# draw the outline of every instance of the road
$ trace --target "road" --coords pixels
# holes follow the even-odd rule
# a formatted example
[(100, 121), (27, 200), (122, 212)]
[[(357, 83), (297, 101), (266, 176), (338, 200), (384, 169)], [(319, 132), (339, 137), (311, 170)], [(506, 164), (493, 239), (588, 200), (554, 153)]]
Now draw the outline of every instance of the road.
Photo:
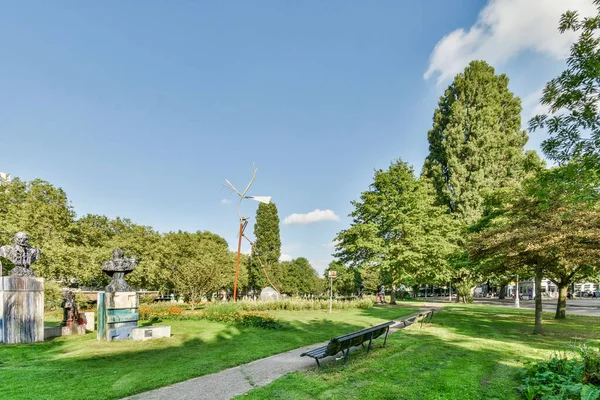
[[(575, 299), (571, 300), (567, 300), (567, 314), (574, 314), (600, 317), (600, 299)], [(498, 299), (476, 298), (473, 303), (480, 304), (498, 305), (501, 306), (514, 307), (514, 299), (506, 299), (502, 300)], [(548, 312), (556, 312), (557, 299), (543, 299), (543, 311)], [(535, 309), (535, 304), (534, 300), (524, 300), (520, 300), (520, 308)]]

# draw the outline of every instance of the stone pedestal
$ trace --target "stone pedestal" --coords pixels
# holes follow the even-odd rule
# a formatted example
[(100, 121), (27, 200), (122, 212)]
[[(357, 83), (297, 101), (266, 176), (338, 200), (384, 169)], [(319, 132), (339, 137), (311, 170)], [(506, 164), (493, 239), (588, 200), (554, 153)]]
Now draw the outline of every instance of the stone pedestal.
[(132, 329), (132, 333), (131, 338), (134, 340), (140, 340), (142, 341), (154, 339), (167, 337), (167, 338), (171, 336), (171, 326), (149, 326), (147, 327), (139, 327)]
[(84, 325), (73, 325), (71, 326), (50, 326), (44, 328), (44, 339), (47, 340), (56, 337), (74, 335), (82, 335), (86, 333), (86, 329)]
[(93, 312), (80, 312), (80, 316), (84, 319), (85, 323), (85, 329), (88, 331), (94, 331), (95, 329), (95, 319), (94, 317), (95, 313)]
[(44, 340), (44, 279), (32, 277), (4, 276), (0, 278), (0, 342), (9, 344), (38, 342)]
[(136, 327), (139, 319), (138, 308), (138, 296), (136, 292), (98, 292), (98, 331), (97, 336), (98, 340), (124, 340), (130, 338), (132, 333), (132, 329)]

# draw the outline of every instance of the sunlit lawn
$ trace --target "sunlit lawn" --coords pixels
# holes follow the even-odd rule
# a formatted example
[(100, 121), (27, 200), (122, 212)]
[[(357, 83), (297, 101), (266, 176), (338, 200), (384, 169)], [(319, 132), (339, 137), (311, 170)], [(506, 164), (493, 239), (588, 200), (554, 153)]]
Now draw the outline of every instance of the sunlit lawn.
[[(326, 340), (338, 335), (413, 313), (415, 308), (376, 308), (369, 309), (335, 310), (332, 315), (325, 311), (283, 311), (270, 313), (288, 323), (287, 328), (280, 330), (267, 330), (259, 328), (236, 327), (207, 321), (164, 321), (157, 324), (172, 326), (172, 338), (141, 342), (101, 342), (96, 340), (95, 332), (80, 336), (61, 337), (41, 343), (26, 345), (0, 345), (0, 399), (98, 399), (117, 398), (157, 388), (194, 377), (211, 373), (271, 355)], [(48, 324), (55, 324), (52, 318), (48, 318)]]
[(533, 311), (474, 305), (469, 306), (452, 306), (435, 316), (431, 325), (412, 326), (389, 337), (386, 348), (379, 348), (367, 355), (360, 351), (353, 354), (346, 367), (341, 363), (329, 364), (319, 369), (293, 373), (282, 378), (263, 388), (257, 389), (242, 397), (253, 399), (483, 399), (512, 399), (521, 398), (515, 389), (519, 384), (516, 373), (526, 361), (547, 358), (555, 351), (569, 350), (573, 344), (584, 341), (597, 343), (600, 332), (600, 319), (594, 317), (570, 316), (563, 323), (552, 320), (552, 314), (545, 314), (545, 335), (533, 336)]

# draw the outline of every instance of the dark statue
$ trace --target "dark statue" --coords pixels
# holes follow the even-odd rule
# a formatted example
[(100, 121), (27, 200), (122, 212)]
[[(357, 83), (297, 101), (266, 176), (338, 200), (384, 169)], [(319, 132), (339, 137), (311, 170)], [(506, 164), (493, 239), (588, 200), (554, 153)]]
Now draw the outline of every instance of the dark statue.
[[(0, 247), (0, 258), (5, 258), (11, 261), (14, 266), (10, 274), (12, 276), (29, 277), (33, 277), (37, 276), (31, 267), (31, 264), (41, 257), (41, 253), (39, 249), (29, 246), (29, 236), (22, 232), (17, 232), (14, 237), (14, 242), (12, 246), (9, 245)], [(2, 269), (0, 263), (0, 277), (2, 274)]]
[(75, 324), (83, 326), (84, 322), (79, 313), (78, 307), (75, 298), (75, 294), (71, 291), (65, 291), (63, 295), (64, 296), (63, 301), (61, 305), (64, 311), (63, 321), (61, 322), (61, 326), (71, 327)]
[(124, 252), (120, 249), (113, 249), (112, 256), (112, 260), (104, 262), (101, 269), (108, 275), (112, 277), (112, 281), (105, 289), (106, 292), (126, 292), (131, 291), (131, 289), (124, 279), (125, 275), (133, 271), (138, 261), (134, 258), (127, 259), (129, 258), (124, 257)]

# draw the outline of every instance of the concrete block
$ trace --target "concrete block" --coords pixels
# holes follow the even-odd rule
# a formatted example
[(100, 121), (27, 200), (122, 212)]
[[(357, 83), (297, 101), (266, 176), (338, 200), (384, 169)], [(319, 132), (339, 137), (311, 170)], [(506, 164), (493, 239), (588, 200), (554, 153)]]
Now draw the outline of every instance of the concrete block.
[(0, 279), (0, 301), (2, 305), (0, 307), (0, 342), (9, 344), (18, 343), (28, 343), (44, 341), (44, 279), (32, 277), (7, 276)]
[(44, 339), (47, 340), (55, 337), (86, 334), (86, 330), (84, 325), (74, 325), (72, 326), (52, 326), (44, 327)]
[(85, 322), (85, 329), (88, 331), (94, 331), (95, 329), (95, 313), (93, 312), (83, 312), (79, 314), (83, 319)]
[(62, 327), (58, 326), (47, 326), (45, 327), (44, 328), (44, 340), (46, 340), (57, 337), (61, 336), (62, 332)]
[(139, 304), (138, 299), (138, 294), (135, 292), (105, 292), (105, 303), (107, 309), (119, 309), (134, 308), (138, 308)]
[(167, 337), (171, 336), (171, 326), (149, 326), (147, 327), (139, 327), (132, 329), (131, 336), (132, 340), (141, 340), (141, 341), (159, 338)]

